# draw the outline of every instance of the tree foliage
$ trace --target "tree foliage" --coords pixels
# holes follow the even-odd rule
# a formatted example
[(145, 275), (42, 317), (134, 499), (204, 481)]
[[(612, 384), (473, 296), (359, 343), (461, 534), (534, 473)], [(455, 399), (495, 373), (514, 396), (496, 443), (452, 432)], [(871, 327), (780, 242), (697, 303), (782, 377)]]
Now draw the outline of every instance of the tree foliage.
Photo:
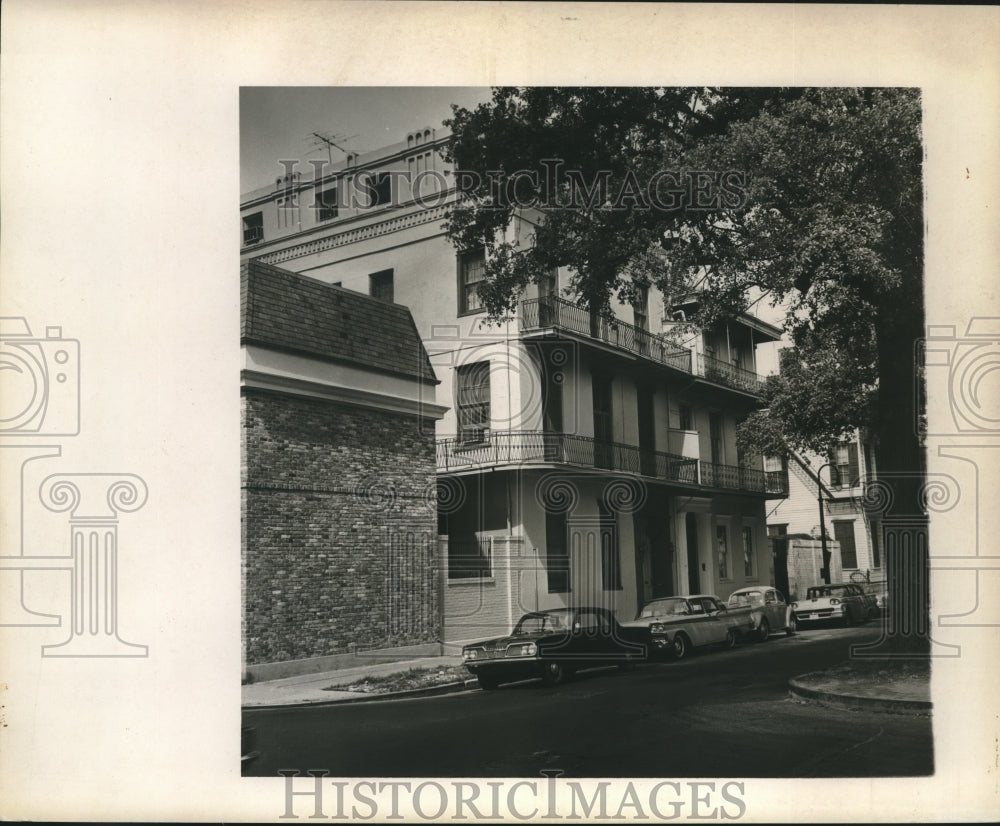
[[(630, 303), (636, 286), (654, 284), (669, 297), (696, 290), (700, 304), (695, 323), (706, 327), (737, 315), (761, 299), (784, 310), (784, 326), (795, 346), (784, 354), (782, 373), (767, 380), (764, 409), (752, 414), (739, 431), (743, 447), (772, 453), (782, 446), (820, 450), (856, 427), (872, 425), (884, 435), (903, 418), (913, 423), (912, 392), (899, 396), (903, 383), (912, 391), (913, 341), (922, 329), (922, 202), (919, 92), (907, 89), (659, 89), (502, 88), (473, 111), (456, 108), (452, 120), (451, 158), (460, 169), (478, 172), (482, 179), (450, 217), (448, 231), (458, 248), (487, 247), (486, 280), (480, 293), (492, 319), (507, 315), (527, 286), (560, 265), (572, 272), (570, 291), (580, 304), (604, 312), (612, 299)], [(492, 183), (488, 172), (541, 171), (555, 159), (590, 182), (602, 176), (607, 188), (590, 203), (553, 207), (551, 180), (519, 180), (520, 203), (533, 194), (542, 202), (528, 242), (511, 228), (527, 213)], [(698, 203), (690, 195), (678, 209), (646, 208), (630, 186), (666, 169), (692, 176), (699, 170), (741, 173), (742, 199)], [(898, 445), (891, 453), (904, 463), (914, 463), (913, 445)]]

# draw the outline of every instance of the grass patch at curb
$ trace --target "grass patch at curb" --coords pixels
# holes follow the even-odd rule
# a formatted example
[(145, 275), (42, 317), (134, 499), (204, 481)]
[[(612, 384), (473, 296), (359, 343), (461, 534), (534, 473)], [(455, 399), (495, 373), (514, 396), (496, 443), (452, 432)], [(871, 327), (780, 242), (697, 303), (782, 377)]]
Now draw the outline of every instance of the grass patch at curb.
[(352, 692), (362, 694), (385, 694), (448, 685), (458, 682), (464, 682), (471, 677), (463, 665), (423, 668), (411, 668), (406, 671), (378, 676), (370, 676), (345, 684), (336, 684), (323, 688), (326, 691)]

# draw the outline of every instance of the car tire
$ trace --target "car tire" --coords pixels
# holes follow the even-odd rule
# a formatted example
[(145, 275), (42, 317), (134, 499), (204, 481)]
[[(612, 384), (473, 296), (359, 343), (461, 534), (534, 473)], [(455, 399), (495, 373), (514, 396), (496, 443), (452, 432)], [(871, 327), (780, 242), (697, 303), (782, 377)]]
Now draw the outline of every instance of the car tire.
[(725, 640), (721, 643), (721, 647), (726, 650), (731, 650), (737, 645), (737, 635), (735, 629), (730, 628), (727, 632)]
[(757, 636), (759, 642), (766, 642), (770, 635), (770, 629), (768, 620), (766, 618), (762, 618), (757, 630)]
[(477, 679), (479, 686), (484, 690), (489, 691), (497, 689), (499, 685), (499, 680), (494, 677), (481, 674), (477, 674)]
[(690, 650), (690, 642), (686, 636), (682, 633), (676, 634), (671, 642), (671, 651), (674, 659), (679, 660), (684, 659), (688, 654)]
[(551, 686), (559, 685), (565, 682), (570, 676), (570, 669), (557, 662), (549, 662), (543, 664), (542, 678), (544, 683)]
[(843, 627), (846, 628), (850, 627), (854, 624), (853, 617), (848, 606), (845, 610), (843, 618)]
[(788, 636), (794, 635), (797, 631), (797, 619), (793, 612), (790, 617), (786, 626), (785, 631)]

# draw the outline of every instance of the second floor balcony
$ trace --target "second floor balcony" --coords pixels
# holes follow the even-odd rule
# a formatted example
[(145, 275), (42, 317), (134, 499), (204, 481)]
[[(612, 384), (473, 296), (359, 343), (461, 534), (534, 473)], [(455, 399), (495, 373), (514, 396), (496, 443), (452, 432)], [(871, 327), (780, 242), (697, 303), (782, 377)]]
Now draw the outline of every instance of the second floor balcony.
[(758, 396), (763, 386), (763, 379), (753, 371), (708, 355), (697, 354), (672, 342), (665, 337), (616, 319), (604, 319), (571, 302), (556, 296), (545, 296), (522, 301), (519, 320), (522, 337), (531, 337), (536, 334), (553, 332), (593, 343), (628, 356), (646, 360), (712, 383)]
[(788, 493), (787, 473), (712, 463), (697, 459), (621, 443), (600, 441), (585, 436), (539, 431), (496, 431), (483, 433), (478, 440), (441, 439), (437, 440), (437, 470), (442, 473), (459, 473), (499, 467), (566, 466), (590, 471), (632, 474), (696, 490), (721, 490), (762, 495), (766, 497), (786, 497)]

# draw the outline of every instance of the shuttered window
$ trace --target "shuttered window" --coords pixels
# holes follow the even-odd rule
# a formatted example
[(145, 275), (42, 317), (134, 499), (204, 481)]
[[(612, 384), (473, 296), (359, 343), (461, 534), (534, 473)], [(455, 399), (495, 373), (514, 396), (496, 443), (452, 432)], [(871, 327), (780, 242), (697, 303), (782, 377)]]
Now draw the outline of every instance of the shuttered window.
[(854, 521), (834, 521), (833, 525), (834, 531), (834, 538), (840, 544), (841, 560), (843, 569), (858, 569), (854, 532)]

